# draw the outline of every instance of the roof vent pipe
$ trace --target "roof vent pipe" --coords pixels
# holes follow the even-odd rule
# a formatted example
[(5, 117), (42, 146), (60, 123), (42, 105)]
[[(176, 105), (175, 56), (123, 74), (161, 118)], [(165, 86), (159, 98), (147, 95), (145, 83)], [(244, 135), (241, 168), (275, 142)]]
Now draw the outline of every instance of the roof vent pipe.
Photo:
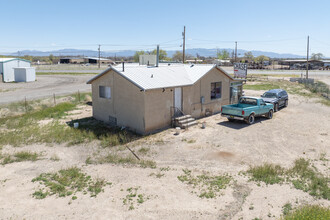
[(156, 67), (158, 67), (159, 63), (159, 45), (157, 45), (157, 50), (156, 63)]
[(124, 62), (122, 62), (122, 70), (124, 73)]

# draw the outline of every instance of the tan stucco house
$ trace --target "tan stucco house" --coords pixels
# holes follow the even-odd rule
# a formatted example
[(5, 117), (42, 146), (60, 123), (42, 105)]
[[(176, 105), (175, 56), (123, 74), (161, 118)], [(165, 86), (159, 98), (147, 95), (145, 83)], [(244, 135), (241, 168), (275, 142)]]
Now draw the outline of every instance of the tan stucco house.
[(124, 126), (135, 132), (142, 134), (146, 134), (151, 133), (163, 128), (170, 126), (174, 116), (178, 113), (182, 113), (197, 118), (216, 113), (221, 112), (221, 106), (237, 101), (242, 91), (242, 82), (234, 79), (218, 66), (212, 65), (171, 65), (169, 66), (150, 67), (140, 66), (128, 67), (124, 69), (120, 67), (111, 67), (88, 81), (87, 83), (92, 85), (93, 117), (104, 122), (120, 126)]

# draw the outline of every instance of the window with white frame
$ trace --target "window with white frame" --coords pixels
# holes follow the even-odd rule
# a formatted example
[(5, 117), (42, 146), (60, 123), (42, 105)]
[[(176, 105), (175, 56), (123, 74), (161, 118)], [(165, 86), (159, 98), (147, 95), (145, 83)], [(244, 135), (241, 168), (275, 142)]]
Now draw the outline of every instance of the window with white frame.
[(102, 98), (111, 99), (111, 88), (106, 86), (99, 86), (99, 97)]
[(220, 82), (213, 82), (215, 83), (211, 83), (211, 100), (216, 99), (220, 99), (221, 97), (222, 83)]

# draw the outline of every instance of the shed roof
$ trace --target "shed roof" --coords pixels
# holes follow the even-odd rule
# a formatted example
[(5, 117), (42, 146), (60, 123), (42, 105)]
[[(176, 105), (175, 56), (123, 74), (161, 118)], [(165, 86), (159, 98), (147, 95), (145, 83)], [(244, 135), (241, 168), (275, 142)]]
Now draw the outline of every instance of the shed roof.
[(92, 57), (85, 57), (85, 59), (99, 60), (104, 61), (110, 61), (112, 60), (104, 58)]
[(0, 63), (11, 62), (9, 61), (18, 60), (29, 62), (30, 62), (32, 61), (22, 59), (20, 58), (0, 58)]
[(86, 83), (91, 84), (94, 80), (100, 77), (105, 74), (111, 70), (113, 70), (137, 86), (141, 89), (146, 90), (164, 88), (184, 86), (192, 85), (209, 72), (211, 69), (216, 68), (218, 69), (231, 79), (234, 80), (231, 76), (226, 73), (223, 69), (214, 65), (182, 65), (178, 66), (171, 66), (149, 67), (144, 66), (131, 68), (125, 68), (124, 73), (120, 67), (111, 67), (93, 78)]

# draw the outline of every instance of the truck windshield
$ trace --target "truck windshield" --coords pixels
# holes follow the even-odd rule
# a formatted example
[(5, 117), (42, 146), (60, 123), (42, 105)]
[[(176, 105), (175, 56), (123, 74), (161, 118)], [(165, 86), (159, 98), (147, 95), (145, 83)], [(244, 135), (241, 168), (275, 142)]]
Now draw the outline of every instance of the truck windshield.
[(274, 93), (267, 93), (267, 92), (263, 94), (262, 97), (269, 98), (277, 98), (277, 95)]
[(241, 98), (239, 103), (242, 104), (257, 105), (257, 100), (252, 98)]

